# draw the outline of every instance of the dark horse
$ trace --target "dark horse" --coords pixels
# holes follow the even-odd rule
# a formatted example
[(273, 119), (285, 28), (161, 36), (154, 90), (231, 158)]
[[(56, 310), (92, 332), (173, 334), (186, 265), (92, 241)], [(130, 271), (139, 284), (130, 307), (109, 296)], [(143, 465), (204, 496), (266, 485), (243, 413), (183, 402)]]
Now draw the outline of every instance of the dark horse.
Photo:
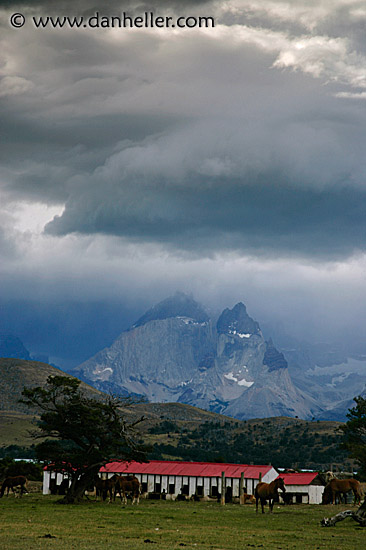
[(134, 475), (122, 476), (115, 475), (110, 479), (115, 480), (114, 493), (114, 500), (117, 493), (120, 493), (121, 503), (127, 504), (127, 493), (130, 493), (132, 496), (132, 504), (139, 504), (140, 488), (140, 483), (138, 479)]
[(352, 490), (354, 496), (354, 504), (360, 504), (363, 493), (362, 489), (361, 484), (358, 480), (352, 478), (348, 479), (342, 479), (333, 478), (327, 485), (324, 490), (322, 501), (322, 504), (335, 504), (338, 496), (339, 499), (341, 494), (347, 495), (345, 494)]
[(15, 486), (16, 487), (20, 487), (20, 495), (21, 497), (24, 493), (28, 493), (27, 488), (26, 489), (28, 481), (25, 476), (16, 476), (14, 477), (7, 477), (4, 481), (1, 487), (0, 496), (1, 497), (3, 497), (5, 491), (7, 488), (7, 497), (9, 494), (10, 489), (12, 490), (15, 496), (16, 496)]
[(266, 483), (262, 482), (258, 483), (255, 489), (256, 507), (256, 512), (258, 512), (258, 504), (260, 499), (262, 509), (262, 513), (264, 513), (264, 505), (268, 499), (269, 505), (269, 512), (273, 511), (274, 500), (278, 498), (278, 489), (281, 489), (282, 492), (286, 492), (285, 486), (283, 478), (279, 477), (270, 483)]
[(112, 502), (113, 496), (113, 491), (115, 486), (115, 482), (114, 477), (107, 479), (103, 479), (98, 476), (94, 480), (94, 484), (96, 491), (96, 497), (100, 497), (104, 502), (109, 494), (109, 502)]

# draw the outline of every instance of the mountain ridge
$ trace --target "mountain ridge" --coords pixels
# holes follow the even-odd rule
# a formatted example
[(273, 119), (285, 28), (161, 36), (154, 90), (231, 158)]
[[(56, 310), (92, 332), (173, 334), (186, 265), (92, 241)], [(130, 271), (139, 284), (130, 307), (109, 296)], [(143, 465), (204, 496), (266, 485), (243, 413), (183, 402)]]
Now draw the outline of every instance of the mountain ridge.
[[(321, 410), (317, 403), (293, 385), (284, 355), (276, 349), (272, 341), (264, 339), (258, 322), (250, 317), (244, 304), (240, 302), (231, 309), (227, 308), (221, 313), (215, 326), (201, 305), (182, 293), (177, 293), (147, 311), (138, 321), (127, 330), (122, 332), (113, 343), (77, 367), (73, 373), (101, 389), (111, 383), (122, 392), (144, 395), (151, 402), (181, 402), (219, 413), (243, 419), (266, 415), (287, 414), (291, 416), (312, 417)], [(259, 406), (262, 401), (262, 414)]]

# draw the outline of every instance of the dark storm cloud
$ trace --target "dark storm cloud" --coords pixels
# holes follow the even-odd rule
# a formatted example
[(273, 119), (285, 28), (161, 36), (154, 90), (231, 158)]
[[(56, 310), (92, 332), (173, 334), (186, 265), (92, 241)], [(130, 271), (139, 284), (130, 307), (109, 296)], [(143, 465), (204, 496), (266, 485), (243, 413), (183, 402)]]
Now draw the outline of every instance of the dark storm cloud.
[[(365, 115), (359, 108), (333, 98), (330, 92), (313, 79), (298, 72), (281, 72), (273, 68), (278, 52), (282, 52), (282, 64), (291, 62), (293, 67), (324, 72), (326, 76), (337, 69), (335, 54), (345, 55), (342, 45), (320, 41), (320, 56), (314, 58), (314, 45), (310, 42), (311, 58), (295, 57), (308, 48), (306, 40), (298, 49), (293, 40), (281, 34), (243, 27), (236, 29), (238, 39), (233, 40), (230, 32), (220, 28), (215, 40), (211, 34), (191, 33), (188, 42), (184, 35), (154, 34), (103, 35), (77, 32), (7, 33), (15, 48), (6, 52), (18, 70), (3, 82), (3, 133), (4, 189), (10, 199), (65, 203), (65, 213), (47, 225), (46, 234), (61, 236), (69, 233), (114, 235), (142, 243), (155, 241), (169, 247), (202, 255), (231, 249), (260, 254), (300, 255), (333, 258), (339, 255), (344, 257), (364, 248), (364, 222), (357, 206), (365, 199), (362, 189), (366, 168), (362, 145), (365, 139)], [(360, 67), (356, 66), (349, 79), (357, 78)]]
[[(366, 192), (355, 189), (320, 190), (291, 187), (291, 183), (279, 185), (279, 174), (266, 174), (263, 181), (258, 180), (248, 185), (222, 179), (218, 186), (202, 186), (202, 181), (195, 186), (193, 181), (189, 191), (183, 186), (167, 188), (163, 186), (149, 187), (137, 185), (132, 192), (125, 188), (97, 193), (71, 198), (63, 215), (54, 219), (46, 228), (47, 233), (60, 236), (71, 232), (111, 234), (144, 241), (158, 241), (178, 249), (193, 250), (200, 256), (230, 249), (259, 254), (270, 253), (290, 255), (321, 256), (328, 259), (350, 255), (366, 249), (366, 219), (364, 210)], [(277, 184), (270, 186), (271, 180)]]
[(81, 171), (92, 171), (104, 163), (117, 143), (121, 141), (133, 142), (143, 140), (149, 135), (170, 127), (177, 123), (177, 117), (171, 116), (117, 114), (82, 117), (75, 116), (70, 120), (58, 120), (51, 123), (46, 119), (36, 120), (13, 113), (3, 113), (0, 137), (0, 163), (9, 173), (9, 177), (3, 176), (3, 189), (12, 200), (19, 198), (51, 202), (65, 202), (69, 196), (66, 183)]

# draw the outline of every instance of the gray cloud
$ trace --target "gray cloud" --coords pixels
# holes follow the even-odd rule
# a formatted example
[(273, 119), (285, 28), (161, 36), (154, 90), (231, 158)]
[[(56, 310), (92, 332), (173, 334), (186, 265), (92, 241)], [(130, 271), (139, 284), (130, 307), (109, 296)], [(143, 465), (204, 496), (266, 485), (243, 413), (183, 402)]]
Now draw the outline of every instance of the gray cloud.
[[(158, 241), (179, 249), (194, 251), (201, 256), (210, 255), (215, 251), (232, 250), (260, 254), (320, 256), (328, 259), (347, 256), (365, 250), (366, 222), (364, 212), (366, 191), (340, 189), (327, 191), (291, 187), (290, 182), (277, 185), (283, 175), (274, 172), (255, 179), (247, 185), (220, 177), (220, 185), (202, 186), (202, 180), (188, 190), (183, 186), (167, 189), (162, 186), (148, 187), (137, 183), (133, 189), (110, 189), (104, 184), (99, 192), (93, 191), (71, 199), (63, 215), (56, 218), (45, 227), (48, 234), (63, 235), (74, 232), (90, 234), (99, 233), (115, 235), (146, 241)], [(271, 186), (270, 181), (276, 181), (276, 186)]]

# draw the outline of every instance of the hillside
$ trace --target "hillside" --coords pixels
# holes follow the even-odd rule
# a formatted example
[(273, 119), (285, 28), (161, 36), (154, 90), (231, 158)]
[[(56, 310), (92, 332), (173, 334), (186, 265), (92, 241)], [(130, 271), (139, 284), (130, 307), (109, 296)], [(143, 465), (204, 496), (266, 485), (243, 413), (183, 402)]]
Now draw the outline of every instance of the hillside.
[[(64, 372), (45, 363), (30, 360), (26, 360), (11, 358), (0, 358), (0, 449), (6, 447), (9, 455), (20, 456), (25, 457), (28, 453), (29, 447), (35, 443), (29, 434), (30, 430), (34, 430), (37, 416), (35, 411), (19, 402), (23, 388), (28, 387), (41, 386), (45, 385), (48, 376), (53, 375), (69, 376)], [(81, 386), (88, 394), (101, 397), (102, 393), (90, 386), (82, 382)], [(15, 446), (21, 448), (25, 447), (27, 451), (12, 448)]]
[[(71, 376), (60, 370), (45, 363), (36, 361), (11, 358), (0, 358), (0, 393), (1, 397), (0, 404), (0, 411), (15, 411), (27, 414), (31, 414), (28, 407), (19, 402), (23, 388), (28, 387), (41, 386), (45, 384), (48, 376), (52, 375)], [(92, 395), (103, 395), (99, 391), (88, 385), (82, 382), (81, 386), (84, 390)]]
[(227, 417), (208, 420), (195, 426), (175, 420), (163, 414), (160, 423), (148, 429), (145, 440), (154, 446), (150, 458), (179, 459), (205, 461), (266, 464), (270, 463), (277, 467), (328, 470), (332, 468), (347, 470), (353, 469), (355, 465), (351, 463), (344, 451), (339, 449), (341, 438), (339, 430), (341, 423), (331, 421), (313, 422), (287, 417), (279, 417), (241, 421), (234, 421)]

